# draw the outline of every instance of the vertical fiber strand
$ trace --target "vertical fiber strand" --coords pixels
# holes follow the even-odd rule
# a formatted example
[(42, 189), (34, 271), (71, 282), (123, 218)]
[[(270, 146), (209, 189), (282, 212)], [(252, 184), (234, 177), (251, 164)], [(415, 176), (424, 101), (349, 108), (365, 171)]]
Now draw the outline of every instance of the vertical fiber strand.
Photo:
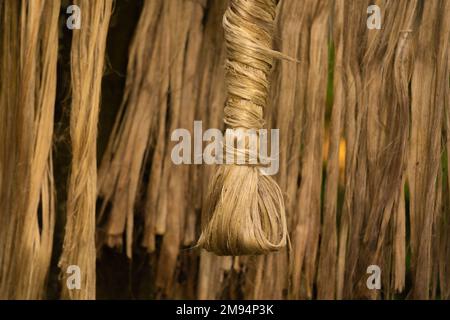
[(329, 1), (307, 1), (305, 11), (307, 9), (310, 33), (308, 56), (308, 89), (305, 97), (304, 132), (302, 139), (301, 179), (297, 199), (294, 224), (292, 228), (293, 262), (291, 269), (291, 286), (289, 297), (293, 299), (304, 298), (311, 298), (316, 269), (316, 265), (320, 226), (322, 167), (322, 151), (325, 109), (326, 105), (326, 87), (328, 71), (328, 33)]
[[(62, 290), (61, 297), (65, 299), (95, 299), (96, 293), (96, 279), (95, 218), (97, 187), (97, 171), (96, 146), (98, 117), (100, 105), (100, 94), (107, 34), (112, 7), (112, 0), (101, 0), (93, 2), (86, 0), (79, 0), (74, 3), (79, 6), (83, 15), (81, 30), (73, 30), (71, 57), (72, 101), (71, 108), (70, 131), (72, 150), (72, 164), (68, 190), (67, 217), (62, 255), (59, 264), (61, 271)], [(66, 284), (67, 275), (67, 268), (72, 265), (79, 266), (81, 274), (81, 290), (70, 290)]]
[(319, 299), (331, 299), (335, 298), (336, 284), (337, 240), (337, 231), (336, 220), (338, 200), (339, 166), (339, 157), (341, 136), (343, 124), (343, 117), (345, 102), (345, 97), (343, 89), (345, 79), (344, 72), (344, 31), (345, 7), (344, 0), (335, 0), (333, 10), (334, 15), (333, 24), (333, 40), (335, 53), (334, 86), (334, 99), (330, 123), (329, 138), (329, 148), (326, 173), (326, 181), (323, 214), (322, 235), (321, 240), (317, 282), (318, 290), (317, 294)]
[[(163, 85), (161, 78), (165, 71), (160, 65), (164, 66), (159, 59), (164, 59), (165, 54), (160, 51), (160, 45), (158, 40), (162, 38), (162, 23), (159, 17), (163, 1), (156, 1), (145, 1), (132, 43), (129, 50), (129, 58), (127, 70), (127, 76), (123, 101), (99, 169), (98, 184), (98, 191), (102, 206), (98, 220), (99, 226), (100, 246), (104, 243), (111, 247), (121, 247), (123, 243), (123, 234), (126, 230), (126, 254), (131, 259), (133, 233), (134, 209), (144, 165), (146, 152), (153, 134), (156, 121), (157, 108), (160, 98), (159, 94), (152, 91)], [(112, 209), (106, 213), (105, 209), (110, 202)]]
[(0, 142), (0, 201), (2, 208), (0, 215), (0, 299), (40, 299), (45, 296), (46, 282), (52, 249), (54, 224), (54, 192), (51, 153), (56, 87), (56, 71), (58, 44), (58, 27), (59, 1), (4, 1), (0, 7), (2, 33), (1, 74), (9, 76), (8, 81), (2, 81), (0, 87)]
[[(410, 293), (410, 298), (417, 299), (429, 299), (431, 294), (431, 285), (435, 278), (433, 274), (434, 266), (434, 260), (432, 256), (433, 248), (436, 244), (434, 238), (436, 218), (441, 208), (436, 205), (440, 201), (438, 196), (440, 180), (438, 173), (440, 169), (442, 148), (441, 146), (442, 120), (444, 113), (444, 103), (442, 99), (446, 91), (445, 87), (448, 83), (447, 72), (448, 37), (450, 32), (448, 25), (450, 15), (448, 1), (423, 2), (423, 8), (417, 40), (415, 60), (411, 85), (411, 113), (412, 121), (411, 144), (408, 172), (408, 180), (410, 189), (411, 253), (412, 289)], [(437, 55), (430, 55), (429, 51), (435, 52)], [(433, 33), (435, 37), (425, 36)]]

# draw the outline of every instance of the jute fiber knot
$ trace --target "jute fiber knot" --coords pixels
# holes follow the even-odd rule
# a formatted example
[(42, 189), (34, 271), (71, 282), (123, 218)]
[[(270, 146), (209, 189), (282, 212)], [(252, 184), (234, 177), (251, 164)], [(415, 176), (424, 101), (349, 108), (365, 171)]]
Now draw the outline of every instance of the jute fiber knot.
[[(204, 220), (202, 233), (197, 245), (218, 255), (250, 255), (265, 254), (278, 250), (286, 245), (288, 236), (283, 195), (275, 180), (263, 174), (260, 167), (264, 161), (249, 146), (251, 139), (247, 139), (239, 147), (224, 144), (226, 156), (232, 155), (243, 156), (245, 163), (220, 164), (214, 176), (207, 196), (203, 214)], [(271, 48), (272, 46), (277, 0), (231, 0), (223, 19), (227, 52), (226, 75), (228, 94), (224, 112), (224, 121), (228, 128), (247, 132), (251, 136), (264, 126), (263, 112), (267, 104), (269, 88), (269, 78), (275, 54)], [(256, 166), (249, 163), (256, 157), (257, 161)], [(235, 140), (244, 140), (238, 133)]]

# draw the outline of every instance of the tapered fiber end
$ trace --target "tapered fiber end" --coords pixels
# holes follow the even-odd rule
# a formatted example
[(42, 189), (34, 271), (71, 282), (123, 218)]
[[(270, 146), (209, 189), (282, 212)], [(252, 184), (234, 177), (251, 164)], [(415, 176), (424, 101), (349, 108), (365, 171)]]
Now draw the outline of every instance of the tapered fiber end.
[(278, 250), (286, 245), (287, 239), (287, 228), (284, 203), (281, 191), (275, 180), (268, 176), (263, 175), (257, 167), (233, 165), (222, 165), (218, 169), (212, 181), (204, 209), (203, 216), (206, 221), (197, 245), (202, 248), (221, 256), (255, 255), (266, 254)]

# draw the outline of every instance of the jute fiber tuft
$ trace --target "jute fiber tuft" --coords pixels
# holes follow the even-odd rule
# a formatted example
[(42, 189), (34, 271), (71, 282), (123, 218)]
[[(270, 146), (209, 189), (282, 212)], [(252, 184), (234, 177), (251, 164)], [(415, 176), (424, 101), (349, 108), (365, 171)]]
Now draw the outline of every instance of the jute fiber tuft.
[[(233, 145), (225, 145), (227, 164), (219, 167), (212, 181), (204, 210), (205, 223), (197, 245), (218, 255), (228, 255), (232, 256), (266, 254), (284, 247), (287, 241), (287, 228), (283, 195), (277, 183), (270, 177), (262, 173), (261, 166), (264, 161), (248, 149), (250, 144), (244, 134), (235, 136)], [(226, 68), (226, 75), (228, 94), (224, 110), (224, 122), (229, 128), (258, 135), (256, 131), (264, 126), (263, 111), (266, 106), (269, 88), (269, 79), (274, 57), (280, 55), (271, 50), (277, 1), (273, 0), (260, 0), (256, 1), (232, 0), (223, 18), (227, 53)], [(246, 159), (242, 165), (235, 162), (228, 164), (229, 156), (240, 155)], [(256, 165), (250, 164), (251, 158), (257, 158)]]

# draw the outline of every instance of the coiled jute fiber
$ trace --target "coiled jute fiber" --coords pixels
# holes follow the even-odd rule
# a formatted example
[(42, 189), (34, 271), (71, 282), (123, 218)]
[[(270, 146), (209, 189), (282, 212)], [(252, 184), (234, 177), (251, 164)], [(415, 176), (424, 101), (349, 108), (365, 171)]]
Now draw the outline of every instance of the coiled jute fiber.
[[(250, 143), (246, 141), (239, 141), (244, 135), (235, 135), (235, 141), (240, 147), (236, 148), (232, 145), (224, 145), (228, 164), (219, 166), (213, 178), (204, 208), (204, 217), (207, 219), (197, 245), (218, 255), (228, 255), (232, 256), (266, 254), (272, 251), (276, 251), (285, 246), (287, 241), (287, 228), (283, 196), (278, 185), (271, 177), (264, 175), (261, 169), (262, 159), (258, 159), (258, 165), (250, 165), (248, 160), (255, 156), (248, 148)], [(270, 75), (274, 56), (280, 55), (271, 49), (273, 37), (277, 1), (273, 0), (248, 1), (244, 0), (232, 0), (223, 18), (227, 55), (226, 64), (227, 98), (224, 110), (224, 121), (228, 128), (248, 132), (256, 132), (264, 126), (263, 112), (267, 105)], [(227, 158), (236, 154), (245, 155), (245, 164), (229, 163)]]

